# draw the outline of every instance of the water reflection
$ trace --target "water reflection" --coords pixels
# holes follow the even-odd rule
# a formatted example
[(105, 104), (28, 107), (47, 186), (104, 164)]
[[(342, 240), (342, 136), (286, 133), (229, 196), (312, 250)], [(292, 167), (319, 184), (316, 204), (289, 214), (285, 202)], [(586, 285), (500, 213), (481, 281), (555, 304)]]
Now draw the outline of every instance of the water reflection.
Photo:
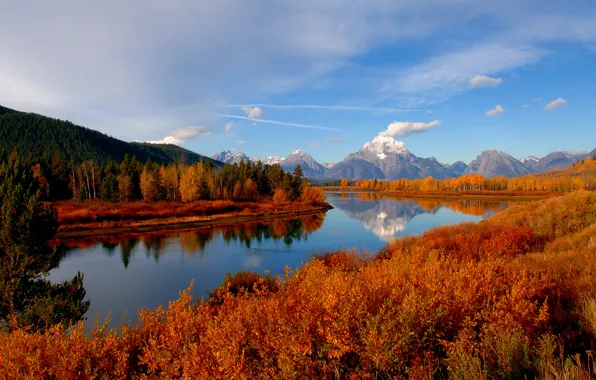
[(446, 208), (458, 213), (486, 218), (505, 209), (509, 206), (507, 201), (489, 201), (481, 199), (471, 199), (399, 198), (389, 197), (369, 192), (361, 193), (339, 193), (329, 199), (333, 206), (342, 211), (350, 218), (360, 221), (367, 230), (371, 231), (377, 236), (385, 241), (392, 239), (399, 233), (405, 231), (408, 224), (416, 215), (427, 214), (435, 215), (441, 209)]
[(186, 288), (193, 280), (195, 296), (202, 297), (218, 286), (227, 272), (234, 273), (240, 270), (268, 271), (274, 275), (284, 273), (286, 267), (296, 268), (310, 258), (312, 253), (337, 250), (343, 248), (355, 248), (373, 253), (382, 248), (390, 238), (421, 233), (430, 228), (442, 225), (477, 221), (506, 207), (508, 202), (490, 202), (475, 200), (403, 199), (389, 198), (370, 193), (330, 193), (327, 200), (336, 208), (322, 215), (307, 216), (295, 219), (282, 219), (217, 227), (102, 237), (65, 241), (63, 247), (66, 251), (58, 267), (50, 272), (50, 279), (56, 283), (69, 280), (78, 272), (83, 273), (85, 287), (90, 304), (87, 326), (91, 326), (98, 313), (104, 316), (111, 311), (113, 319), (111, 326), (133, 319), (140, 308), (154, 309), (177, 298), (180, 290)]
[[(325, 214), (319, 214), (300, 217), (296, 219), (278, 219), (267, 222), (255, 222), (189, 230), (163, 231), (132, 235), (125, 235), (105, 236), (66, 240), (59, 243), (64, 255), (100, 245), (107, 256), (114, 256), (120, 247), (121, 260), (125, 268), (129, 266), (132, 256), (140, 251), (144, 251), (147, 258), (151, 258), (158, 263), (162, 256), (172, 252), (168, 247), (173, 244), (177, 244), (183, 254), (190, 258), (197, 256), (201, 256), (207, 252), (210, 242), (221, 239), (228, 245), (233, 242), (240, 242), (245, 248), (250, 249), (254, 245), (268, 240), (275, 241), (281, 241), (288, 248), (296, 241), (306, 241), (309, 235), (322, 227), (325, 219)], [(136, 249), (140, 245), (144, 250)]]

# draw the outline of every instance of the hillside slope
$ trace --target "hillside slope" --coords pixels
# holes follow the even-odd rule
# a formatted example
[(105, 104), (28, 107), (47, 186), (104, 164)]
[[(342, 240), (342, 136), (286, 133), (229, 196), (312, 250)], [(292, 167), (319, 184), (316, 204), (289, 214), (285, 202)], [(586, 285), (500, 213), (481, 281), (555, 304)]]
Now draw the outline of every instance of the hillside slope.
[(16, 111), (0, 106), (0, 158), (5, 157), (15, 148), (20, 152), (30, 154), (34, 161), (50, 158), (54, 152), (58, 152), (69, 161), (77, 163), (86, 160), (92, 160), (99, 163), (105, 163), (110, 160), (121, 161), (126, 155), (135, 156), (143, 162), (150, 158), (157, 163), (167, 163), (176, 161), (180, 159), (187, 163), (211, 161), (215, 166), (221, 166), (219, 162), (177, 146), (168, 144), (128, 143), (97, 131), (76, 125), (70, 122), (35, 114)]

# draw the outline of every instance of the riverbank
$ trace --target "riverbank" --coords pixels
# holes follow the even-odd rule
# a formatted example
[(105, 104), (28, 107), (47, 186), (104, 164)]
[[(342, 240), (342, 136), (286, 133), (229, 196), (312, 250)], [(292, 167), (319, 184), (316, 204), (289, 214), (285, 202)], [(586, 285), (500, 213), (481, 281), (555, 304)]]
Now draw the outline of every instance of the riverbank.
[(62, 202), (55, 205), (57, 210), (60, 227), (56, 239), (76, 238), (107, 235), (139, 233), (155, 231), (207, 227), (280, 218), (297, 217), (323, 213), (333, 208), (328, 203), (314, 204), (303, 202), (289, 202), (281, 204), (275, 204), (269, 200), (258, 202), (202, 201), (192, 203), (170, 202), (142, 203), (143, 202), (126, 203), (90, 202), (79, 204), (68, 202)]
[(502, 191), (415, 191), (411, 190), (401, 191), (390, 191), (355, 187), (322, 187), (324, 191), (328, 192), (332, 191), (343, 192), (353, 192), (372, 193), (387, 196), (405, 198), (428, 198), (451, 199), (463, 199), (500, 200), (537, 200), (560, 196), (566, 193), (554, 192), (524, 192)]

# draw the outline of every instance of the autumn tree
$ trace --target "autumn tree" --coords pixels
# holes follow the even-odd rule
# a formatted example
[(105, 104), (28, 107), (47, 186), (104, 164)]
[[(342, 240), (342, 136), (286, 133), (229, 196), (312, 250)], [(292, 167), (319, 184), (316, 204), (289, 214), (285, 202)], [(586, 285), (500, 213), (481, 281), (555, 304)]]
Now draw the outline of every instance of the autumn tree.
[(349, 184), (349, 180), (345, 178), (343, 178), (340, 183), (342, 187), (347, 187)]

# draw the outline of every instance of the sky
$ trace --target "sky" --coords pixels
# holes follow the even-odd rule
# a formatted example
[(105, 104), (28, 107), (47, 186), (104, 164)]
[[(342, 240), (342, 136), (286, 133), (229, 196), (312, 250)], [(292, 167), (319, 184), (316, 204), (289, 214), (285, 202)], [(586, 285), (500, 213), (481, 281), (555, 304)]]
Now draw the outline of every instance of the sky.
[(226, 149), (242, 151), (252, 157), (285, 156), (298, 149), (310, 153), (318, 162), (338, 162), (380, 134), (403, 141), (413, 154), (449, 163), (459, 160), (470, 161), (484, 149), (498, 149), (517, 157), (542, 156), (552, 151), (589, 151), (596, 148), (596, 8), (595, 0), (354, 0), (350, 1), (332, 0), (170, 0), (86, 1), (0, 0), (0, 105), (68, 120), (127, 141), (158, 141), (174, 143), (207, 156)]

